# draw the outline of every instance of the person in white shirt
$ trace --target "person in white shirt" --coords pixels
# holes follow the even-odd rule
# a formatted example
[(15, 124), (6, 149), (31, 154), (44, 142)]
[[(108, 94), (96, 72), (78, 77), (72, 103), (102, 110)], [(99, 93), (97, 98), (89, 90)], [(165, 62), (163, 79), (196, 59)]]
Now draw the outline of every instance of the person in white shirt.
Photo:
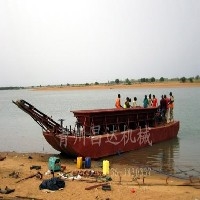
[(135, 96), (133, 102), (133, 107), (137, 107), (137, 98)]

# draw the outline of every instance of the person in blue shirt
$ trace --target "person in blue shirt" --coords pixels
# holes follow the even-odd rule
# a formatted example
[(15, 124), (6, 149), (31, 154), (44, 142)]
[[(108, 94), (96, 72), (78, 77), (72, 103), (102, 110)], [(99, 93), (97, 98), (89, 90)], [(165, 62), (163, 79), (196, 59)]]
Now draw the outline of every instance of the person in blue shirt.
[(148, 107), (148, 104), (149, 102), (147, 98), (147, 95), (145, 95), (143, 102), (143, 107), (146, 108)]

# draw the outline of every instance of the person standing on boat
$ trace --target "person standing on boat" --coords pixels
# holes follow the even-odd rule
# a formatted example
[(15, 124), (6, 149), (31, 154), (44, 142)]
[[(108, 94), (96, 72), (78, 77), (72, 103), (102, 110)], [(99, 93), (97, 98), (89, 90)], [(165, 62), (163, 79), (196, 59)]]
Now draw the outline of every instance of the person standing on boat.
[(121, 95), (119, 93), (115, 103), (115, 107), (118, 108), (123, 108), (121, 105), (121, 99), (120, 101)]
[(133, 107), (137, 107), (137, 97), (134, 97), (133, 103)]
[(131, 103), (131, 99), (128, 97), (127, 96), (125, 103), (124, 104), (124, 108), (131, 108), (130, 101)]
[(168, 124), (169, 122), (169, 103), (170, 99), (166, 96), (168, 95), (164, 95), (164, 99), (165, 99), (167, 104), (167, 108), (165, 117), (167, 121)]
[(143, 107), (146, 108), (148, 107), (148, 102), (149, 102), (147, 98), (147, 95), (145, 95), (143, 102)]
[(152, 103), (152, 107), (157, 107), (158, 106), (157, 99), (154, 94), (153, 96)]
[(148, 101), (148, 107), (151, 107), (152, 105), (152, 101), (151, 94), (149, 94)]
[(170, 94), (169, 107), (169, 113), (170, 117), (169, 115), (169, 119), (172, 123), (174, 120), (173, 112), (174, 106), (174, 95), (173, 97), (172, 92), (170, 92), (169, 96)]
[(162, 94), (160, 102), (160, 108), (161, 116), (163, 121), (166, 122), (166, 120), (165, 115), (166, 117), (167, 104), (166, 100)]

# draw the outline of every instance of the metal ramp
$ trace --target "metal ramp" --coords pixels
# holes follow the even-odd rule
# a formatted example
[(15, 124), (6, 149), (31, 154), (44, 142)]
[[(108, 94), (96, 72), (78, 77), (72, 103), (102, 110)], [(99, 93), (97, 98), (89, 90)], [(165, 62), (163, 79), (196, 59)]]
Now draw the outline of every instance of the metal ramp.
[(37, 109), (32, 105), (26, 101), (21, 99), (22, 100), (12, 101), (12, 102), (16, 105), (22, 110), (32, 117), (42, 128), (42, 129), (46, 131), (50, 131), (56, 134), (61, 134), (63, 131), (63, 127), (52, 119), (52, 118), (43, 113)]

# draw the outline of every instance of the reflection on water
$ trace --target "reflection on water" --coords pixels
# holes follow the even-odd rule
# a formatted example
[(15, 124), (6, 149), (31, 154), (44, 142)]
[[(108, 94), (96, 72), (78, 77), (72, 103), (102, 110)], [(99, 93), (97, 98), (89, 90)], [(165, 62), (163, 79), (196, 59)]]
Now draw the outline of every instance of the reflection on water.
[[(116, 163), (117, 162), (124, 165), (137, 165), (137, 164), (142, 166), (159, 167), (162, 171), (170, 170), (170, 172), (173, 168), (174, 153), (178, 152), (179, 145), (178, 138), (175, 138), (169, 141), (163, 142), (137, 150), (132, 151), (114, 156), (110, 156), (109, 159)], [(168, 164), (166, 166), (165, 162), (166, 163)]]
[(141, 149), (113, 156), (110, 156), (105, 159), (107, 159), (116, 164), (125, 166), (128, 168), (132, 168), (130, 167), (136, 166), (144, 168), (150, 168), (155, 171), (164, 174), (181, 178), (189, 178), (189, 176), (200, 176), (200, 172), (196, 169), (186, 169), (188, 170), (183, 169), (183, 166), (180, 166), (176, 165), (175, 161), (177, 157), (179, 157), (180, 146), (179, 142), (179, 138), (178, 137), (171, 140), (163, 142)]

